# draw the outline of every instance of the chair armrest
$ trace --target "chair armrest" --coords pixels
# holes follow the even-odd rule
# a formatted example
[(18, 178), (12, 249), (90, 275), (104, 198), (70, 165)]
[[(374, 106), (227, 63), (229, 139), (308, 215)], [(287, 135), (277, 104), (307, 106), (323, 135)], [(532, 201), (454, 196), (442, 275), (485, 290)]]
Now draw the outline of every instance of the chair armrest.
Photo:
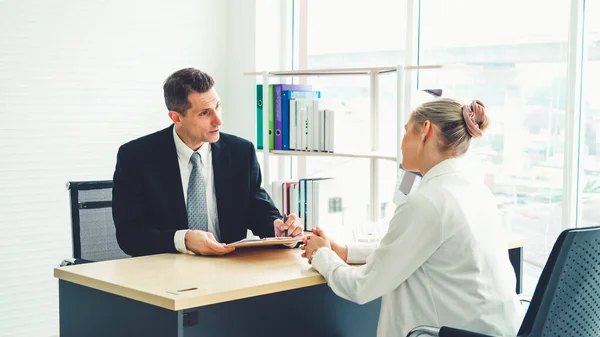
[(415, 337), (425, 335), (425, 336), (442, 337), (494, 337), (492, 336), (483, 334), (444, 326), (440, 328), (429, 326), (420, 326), (411, 330), (407, 335), (407, 337)]
[(69, 258), (62, 260), (60, 264), (60, 267), (71, 265), (75, 264), (75, 259), (73, 258)]
[(424, 335), (427, 336), (432, 336), (437, 337), (439, 336), (440, 328), (436, 327), (428, 326), (418, 326), (410, 331), (407, 335), (407, 337), (416, 337)]
[(519, 299), (521, 306), (522, 309), (524, 313), (528, 311), (529, 307), (531, 304), (532, 296), (530, 295), (522, 294), (518, 294), (517, 297)]
[(524, 303), (530, 304), (531, 302), (532, 296), (527, 294), (518, 294), (517, 297), (521, 303), (526, 302)]
[(440, 330), (439, 337), (494, 337), (489, 335), (468, 331), (444, 326), (440, 328)]
[(60, 264), (60, 268), (61, 267), (72, 265), (76, 265), (81, 264), (95, 262), (90, 260), (71, 258), (66, 258), (68, 259), (64, 259)]

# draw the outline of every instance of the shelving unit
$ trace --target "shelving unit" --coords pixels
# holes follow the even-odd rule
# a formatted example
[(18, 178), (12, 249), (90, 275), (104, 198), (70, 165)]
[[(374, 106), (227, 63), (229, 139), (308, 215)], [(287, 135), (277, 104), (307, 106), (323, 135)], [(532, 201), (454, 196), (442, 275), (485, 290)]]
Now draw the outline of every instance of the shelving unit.
[(393, 155), (378, 153), (370, 152), (372, 153), (363, 152), (365, 153), (334, 153), (318, 152), (296, 151), (292, 151), (273, 150), (269, 151), (271, 155), (286, 156), (304, 156), (327, 157), (334, 157), (357, 158), (380, 159), (396, 161), (397, 157)]
[[(370, 217), (372, 222), (378, 222), (378, 207), (379, 203), (377, 190), (378, 182), (378, 160), (394, 160), (399, 168), (401, 163), (401, 153), (400, 144), (404, 134), (405, 110), (409, 105), (410, 95), (405, 90), (408, 77), (406, 73), (410, 71), (433, 69), (440, 69), (450, 67), (454, 68), (461, 65), (430, 65), (411, 66), (397, 65), (399, 66), (348, 68), (310, 69), (303, 70), (275, 71), (249, 72), (244, 74), (250, 76), (262, 76), (262, 82), (263, 88), (268, 88), (271, 77), (291, 77), (324, 76), (370, 76), (370, 122), (371, 126), (370, 153), (333, 153), (302, 151), (268, 150), (269, 138), (269, 109), (270, 99), (269, 90), (263, 90), (263, 144), (267, 145), (263, 147), (263, 180), (265, 191), (272, 192), (272, 181), (284, 179), (282, 176), (272, 180), (269, 163), (272, 155), (277, 156), (336, 157), (361, 158), (370, 160)], [(396, 73), (397, 91), (397, 113), (396, 138), (397, 150), (395, 154), (388, 154), (380, 153), (378, 141), (379, 129), (379, 78), (381, 74)]]

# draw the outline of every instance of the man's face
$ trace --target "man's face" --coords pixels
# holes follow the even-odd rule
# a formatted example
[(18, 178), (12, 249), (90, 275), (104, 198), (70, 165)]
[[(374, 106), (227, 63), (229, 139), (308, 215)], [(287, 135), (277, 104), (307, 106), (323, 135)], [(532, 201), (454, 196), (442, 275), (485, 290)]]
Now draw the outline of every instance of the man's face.
[(193, 92), (188, 95), (188, 100), (191, 106), (179, 120), (178, 127), (178, 131), (193, 144), (199, 145), (205, 142), (213, 143), (218, 141), (220, 137), (219, 129), (222, 124), (221, 115), (221, 101), (215, 89), (213, 88), (204, 93)]

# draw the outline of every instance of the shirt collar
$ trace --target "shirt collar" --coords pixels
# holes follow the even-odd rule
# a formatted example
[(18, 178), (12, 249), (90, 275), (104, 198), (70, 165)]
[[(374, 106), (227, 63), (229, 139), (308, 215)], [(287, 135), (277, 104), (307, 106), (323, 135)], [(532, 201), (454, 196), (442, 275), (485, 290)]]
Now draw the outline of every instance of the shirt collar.
[(459, 172), (465, 172), (467, 169), (467, 159), (460, 157), (456, 157), (447, 159), (439, 163), (433, 167), (423, 176), (420, 186), (425, 184), (432, 179), (439, 176)]
[(178, 156), (183, 162), (188, 163), (190, 159), (194, 152), (198, 152), (200, 155), (203, 163), (205, 163), (207, 156), (211, 149), (211, 144), (205, 141), (202, 146), (196, 151), (194, 151), (187, 146), (181, 139), (177, 133), (175, 127), (173, 127), (173, 134), (176, 150)]

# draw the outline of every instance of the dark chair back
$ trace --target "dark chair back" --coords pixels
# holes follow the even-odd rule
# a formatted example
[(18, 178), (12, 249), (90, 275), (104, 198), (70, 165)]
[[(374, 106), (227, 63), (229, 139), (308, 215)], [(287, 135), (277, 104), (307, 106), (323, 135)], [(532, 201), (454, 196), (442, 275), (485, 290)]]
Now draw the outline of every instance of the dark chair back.
[(115, 227), (112, 216), (112, 191), (113, 183), (110, 179), (103, 181), (73, 181), (67, 183), (67, 188), (70, 192), (73, 251), (73, 257), (76, 260), (91, 261), (99, 261), (119, 259), (130, 257), (120, 249), (116, 239)]
[(539, 280), (528, 310), (521, 326), (518, 336), (600, 336), (600, 227), (568, 229), (562, 232), (555, 243)]

